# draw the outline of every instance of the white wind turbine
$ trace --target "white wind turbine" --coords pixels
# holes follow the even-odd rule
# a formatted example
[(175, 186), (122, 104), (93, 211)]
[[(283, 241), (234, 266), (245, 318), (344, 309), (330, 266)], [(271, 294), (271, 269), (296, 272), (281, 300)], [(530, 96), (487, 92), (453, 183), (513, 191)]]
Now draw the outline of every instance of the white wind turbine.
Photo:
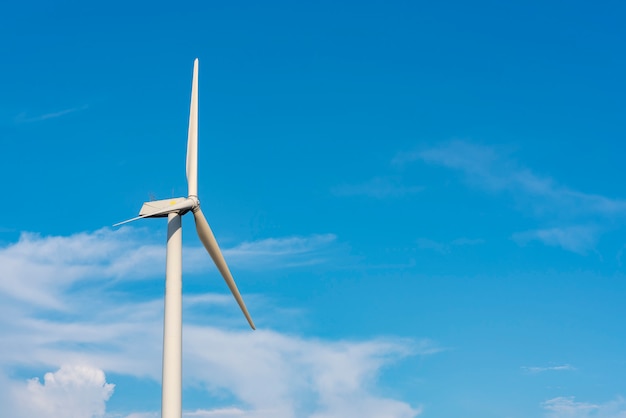
[(162, 418), (181, 418), (182, 412), (181, 396), (182, 386), (182, 246), (181, 217), (191, 211), (194, 217), (197, 232), (199, 237), (227, 284), (252, 329), (255, 327), (208, 223), (200, 208), (200, 204), (197, 194), (198, 74), (198, 59), (194, 63), (188, 134), (186, 171), (188, 187), (188, 197), (175, 198), (144, 203), (138, 217), (116, 224), (115, 226), (143, 218), (160, 217), (168, 217), (167, 240), (165, 302), (163, 349), (162, 400)]

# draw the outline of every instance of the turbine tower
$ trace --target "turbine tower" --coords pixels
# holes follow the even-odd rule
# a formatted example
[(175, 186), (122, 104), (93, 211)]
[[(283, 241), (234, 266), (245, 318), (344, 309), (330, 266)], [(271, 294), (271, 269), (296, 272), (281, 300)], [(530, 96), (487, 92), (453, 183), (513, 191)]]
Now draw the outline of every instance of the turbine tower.
[(138, 217), (119, 223), (114, 226), (144, 218), (167, 217), (167, 243), (166, 266), (165, 303), (163, 345), (162, 402), (162, 418), (181, 418), (182, 412), (182, 240), (181, 217), (189, 212), (193, 214), (198, 236), (220, 272), (252, 329), (255, 327), (209, 225), (201, 210), (197, 193), (198, 105), (198, 58), (194, 62), (187, 149), (186, 171), (188, 187), (188, 196), (177, 198), (147, 202), (143, 204)]

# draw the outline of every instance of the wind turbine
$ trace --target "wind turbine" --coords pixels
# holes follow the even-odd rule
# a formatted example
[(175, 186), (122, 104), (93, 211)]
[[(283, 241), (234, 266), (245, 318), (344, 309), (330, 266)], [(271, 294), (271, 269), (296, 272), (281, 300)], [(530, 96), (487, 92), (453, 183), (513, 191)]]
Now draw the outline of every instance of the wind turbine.
[(162, 396), (162, 418), (181, 418), (182, 410), (182, 240), (181, 217), (189, 212), (193, 214), (198, 236), (220, 272), (252, 329), (255, 327), (222, 254), (212, 231), (200, 208), (200, 203), (197, 194), (198, 94), (198, 58), (194, 63), (188, 134), (186, 170), (188, 189), (188, 197), (184, 197), (146, 202), (142, 206), (138, 217), (113, 225), (116, 226), (143, 218), (168, 217), (167, 232), (166, 272), (163, 353)]

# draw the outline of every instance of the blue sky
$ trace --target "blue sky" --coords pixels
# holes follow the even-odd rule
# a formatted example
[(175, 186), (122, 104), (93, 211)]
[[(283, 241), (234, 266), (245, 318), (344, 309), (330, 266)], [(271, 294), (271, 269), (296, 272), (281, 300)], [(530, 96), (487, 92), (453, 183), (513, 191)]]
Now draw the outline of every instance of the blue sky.
[(165, 221), (150, 219), (114, 229), (110, 225), (136, 215), (144, 200), (184, 195), (187, 123), (193, 58), (199, 57), (199, 192), (202, 205), (259, 330), (251, 332), (195, 234), (192, 219), (184, 219), (184, 417), (311, 417), (617, 418), (626, 416), (626, 330), (622, 322), (626, 314), (626, 188), (623, 183), (626, 94), (624, 3), (547, 2), (422, 2), (191, 2), (179, 5), (148, 2), (92, 4), (36, 1), (0, 5), (0, 173), (4, 197), (0, 219), (0, 402), (12, 417), (149, 418), (159, 416)]

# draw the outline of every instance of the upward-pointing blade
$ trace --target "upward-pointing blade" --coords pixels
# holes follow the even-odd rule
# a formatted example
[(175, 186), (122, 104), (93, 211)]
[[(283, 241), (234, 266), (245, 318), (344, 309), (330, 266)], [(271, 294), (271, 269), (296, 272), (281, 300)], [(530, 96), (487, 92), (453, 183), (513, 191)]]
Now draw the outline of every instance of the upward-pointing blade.
[(217, 267), (236, 300), (252, 329), (256, 328), (250, 316), (243, 300), (221, 252), (217, 242), (207, 221), (199, 207), (193, 212), (198, 235)]
[(195, 59), (194, 63), (192, 87), (189, 121), (187, 152), (186, 171), (188, 186), (188, 196), (197, 196), (197, 155), (198, 133), (198, 59)]

